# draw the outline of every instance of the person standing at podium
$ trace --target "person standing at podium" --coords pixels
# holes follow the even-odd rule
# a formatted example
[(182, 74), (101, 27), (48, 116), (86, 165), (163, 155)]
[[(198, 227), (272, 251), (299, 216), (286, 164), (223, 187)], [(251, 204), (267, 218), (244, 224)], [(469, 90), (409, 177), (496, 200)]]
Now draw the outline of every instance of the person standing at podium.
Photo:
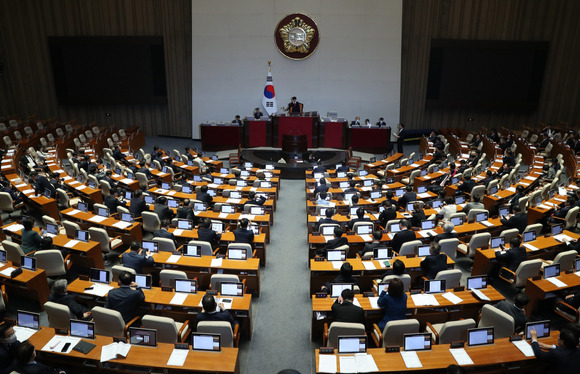
[(260, 110), (259, 108), (255, 108), (253, 114), (254, 118), (258, 120), (263, 116), (263, 114)]
[(303, 110), (303, 104), (297, 101), (297, 99), (295, 96), (291, 98), (291, 102), (288, 104), (287, 109), (290, 115), (295, 115), (302, 114)]
[(240, 115), (236, 115), (234, 120), (232, 120), (231, 124), (236, 124), (240, 126), (242, 125), (242, 121), (241, 120)]

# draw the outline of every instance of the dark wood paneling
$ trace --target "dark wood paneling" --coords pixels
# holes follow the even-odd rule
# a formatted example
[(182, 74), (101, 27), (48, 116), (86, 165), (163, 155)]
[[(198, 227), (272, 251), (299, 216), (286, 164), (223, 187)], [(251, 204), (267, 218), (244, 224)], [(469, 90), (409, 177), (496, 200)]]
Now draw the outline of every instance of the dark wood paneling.
[[(1, 0), (0, 5), (0, 60), (4, 73), (0, 78), (0, 114), (5, 115), (17, 113), (23, 118), (31, 114), (36, 114), (43, 118), (56, 117), (63, 120), (75, 118), (82, 122), (96, 122), (103, 125), (115, 124), (121, 127), (140, 126), (147, 135), (191, 136), (192, 107), (191, 96), (191, 0), (186, 0)], [(47, 36), (95, 36), (100, 35), (132, 36), (137, 35), (163, 35), (164, 41), (168, 103), (164, 105), (79, 106), (59, 106), (56, 101), (47, 44)]]
[[(540, 123), (566, 121), (573, 125), (580, 121), (580, 107), (577, 103), (580, 98), (580, 41), (580, 23), (577, 19), (580, 12), (580, 2), (574, 0), (403, 0), (403, 27), (401, 97), (401, 121), (411, 128), (435, 128), (460, 127), (469, 130), (476, 130), (484, 126), (516, 128), (525, 124), (534, 126)], [(488, 39), (495, 40), (550, 41), (550, 49), (541, 98), (537, 110), (527, 113), (516, 113), (493, 111), (455, 110), (425, 110), (425, 97), (429, 60), (430, 40), (437, 39)], [(468, 122), (467, 118), (473, 118), (473, 122)]]

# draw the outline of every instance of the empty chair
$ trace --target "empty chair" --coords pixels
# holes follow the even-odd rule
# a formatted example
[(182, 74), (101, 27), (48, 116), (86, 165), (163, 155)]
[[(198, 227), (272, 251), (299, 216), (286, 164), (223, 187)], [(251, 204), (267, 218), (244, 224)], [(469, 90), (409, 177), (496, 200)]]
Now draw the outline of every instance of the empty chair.
[(369, 235), (374, 231), (374, 227), (373, 223), (369, 222), (355, 222), (353, 226), (352, 231), (356, 233), (360, 226), (361, 227), (368, 227), (368, 231)]
[(161, 270), (159, 274), (160, 278), (160, 283), (161, 287), (170, 287), (174, 288), (175, 286), (175, 280), (178, 279), (188, 279), (187, 274), (183, 271), (182, 271), (164, 269), (162, 270)]
[(402, 183), (408, 185), (413, 185), (414, 181), (415, 178), (419, 176), (420, 176), (421, 170), (413, 170), (410, 174), (408, 178), (406, 177), (402, 179)]
[[(524, 228), (524, 232), (533, 231), (535, 231), (536, 235), (536, 237), (540, 237), (543, 226), (542, 224), (533, 224), (531, 225), (527, 225), (525, 229)], [(507, 241), (506, 242), (507, 244)]]
[(118, 282), (119, 278), (119, 274), (126, 271), (134, 275), (137, 273), (134, 269), (120, 265), (114, 265), (111, 269), (112, 277), (112, 281), (114, 282)]
[(518, 267), (515, 272), (505, 267), (500, 268), (499, 277), (507, 282), (512, 284), (516, 287), (521, 288), (525, 287), (527, 279), (539, 274), (543, 261), (539, 259), (530, 260), (522, 261)]
[(560, 271), (563, 272), (573, 268), (574, 266), (574, 261), (578, 254), (575, 250), (567, 250), (569, 251), (564, 251), (557, 254), (553, 261), (543, 260), (542, 267), (555, 264), (560, 264)]
[(144, 211), (142, 214), (143, 226), (143, 230), (152, 233), (160, 229), (160, 225), (161, 223), (159, 217), (156, 213)]
[(75, 236), (76, 231), (81, 229), (79, 225), (76, 223), (71, 221), (65, 220), (63, 220), (62, 223), (65, 230), (66, 235), (70, 238), (74, 238)]
[(447, 270), (443, 270), (438, 272), (434, 280), (445, 280), (446, 288), (449, 289), (459, 287), (462, 274), (461, 270), (457, 269), (451, 269)]
[(12, 212), (14, 212), (20, 209), (23, 205), (23, 203), (20, 203), (15, 205), (13, 200), (11, 196), (8, 192), (0, 192), (0, 211), (5, 212), (3, 213), (8, 213), (8, 218), (10, 219), (12, 218), (10, 214)]
[(220, 334), (221, 338), (220, 342), (222, 347), (237, 347), (238, 345), (240, 335), (238, 331), (240, 325), (236, 324), (234, 330), (232, 330), (231, 322), (223, 321), (200, 321), (197, 325), (197, 332), (206, 333), (216, 334)]
[(44, 304), (44, 309), (47, 314), (48, 320), (48, 327), (58, 329), (70, 329), (70, 320), (77, 318), (70, 311), (69, 307), (65, 305), (49, 301)]
[(417, 247), (421, 245), (423, 243), (419, 240), (412, 240), (414, 241), (405, 242), (401, 247), (399, 252), (399, 256), (404, 256), (412, 254), (416, 254), (416, 251)]
[(188, 242), (188, 245), (193, 245), (200, 246), (201, 248), (201, 255), (204, 256), (212, 256), (213, 254), (213, 250), (210, 243), (205, 241), (193, 240), (192, 240)]
[(240, 249), (245, 250), (246, 254), (246, 259), (248, 259), (254, 257), (253, 254), (252, 247), (250, 244), (244, 243), (230, 243), (227, 248), (228, 254), (228, 259), (229, 257), (229, 251), (232, 249)]
[(67, 259), (64, 259), (60, 250), (53, 249), (55, 250), (44, 250), (35, 252), (35, 257), (37, 260), (37, 267), (41, 269), (45, 270), (47, 277), (56, 277), (65, 276), (73, 263), (69, 261), (69, 256), (67, 256)]
[(127, 324), (126, 325), (120, 312), (113, 310), (97, 306), (92, 309), (92, 318), (95, 323), (95, 334), (112, 337), (126, 337), (127, 331), (130, 325), (131, 325), (140, 317), (136, 317)]
[(455, 341), (467, 341), (467, 330), (476, 327), (476, 321), (470, 318), (465, 320), (449, 321), (444, 323), (432, 324), (426, 321), (426, 332), (431, 333), (433, 341), (437, 344), (449, 344)]
[(475, 221), (478, 214), (484, 213), (488, 213), (488, 218), (489, 216), (489, 211), (484, 209), (471, 209), (468, 214), (467, 216), (467, 220), (470, 221)]
[(358, 323), (336, 322), (332, 322), (329, 327), (326, 322), (324, 326), (323, 346), (332, 347), (338, 347), (338, 336), (359, 335), (366, 335), (365, 328), (364, 324)]
[(23, 141), (21, 140), (23, 139), (21, 133), (17, 130), (13, 132), (14, 137), (17, 142)]
[(158, 250), (161, 252), (173, 252), (177, 250), (175, 243), (172, 239), (159, 237), (156, 237), (152, 239), (154, 242), (158, 243)]
[(373, 330), (371, 336), (375, 343), (378, 347), (393, 346), (404, 346), (404, 334), (411, 333), (419, 333), (420, 324), (418, 320), (414, 319), (406, 319), (404, 320), (397, 320), (388, 322), (382, 332), (380, 330), (377, 324), (373, 324)]
[(3, 247), (6, 252), (6, 260), (11, 262), (15, 264), (20, 264), (21, 259), (22, 258), (20, 257), (25, 255), (20, 245), (11, 241), (7, 240), (3, 240), (2, 243)]
[(153, 329), (157, 330), (157, 342), (172, 344), (186, 342), (190, 331), (189, 324), (189, 320), (182, 323), (174, 321), (172, 318), (152, 315), (144, 315), (141, 321), (143, 328)]
[(480, 233), (472, 236), (467, 246), (464, 244), (460, 244), (457, 248), (458, 251), (469, 257), (474, 257), (476, 249), (488, 247), (491, 237), (491, 233)]
[(510, 336), (514, 334), (515, 330), (515, 321), (512, 316), (489, 304), (485, 304), (482, 309), (478, 327), (494, 327), (494, 336), (496, 339), (505, 338)]
[(525, 197), (521, 197), (518, 201), (518, 205), (522, 212), (526, 213), (529, 200), (529, 197), (527, 196), (523, 196)]
[(215, 290), (219, 292), (221, 283), (224, 282), (240, 282), (238, 275), (232, 274), (212, 274), (210, 280), (210, 289)]
[(106, 254), (119, 248), (123, 243), (120, 236), (111, 239), (108, 234), (106, 230), (99, 228), (91, 227), (87, 230), (89, 231), (90, 240), (96, 241), (100, 243), (101, 247), (101, 251)]
[(111, 188), (110, 183), (102, 179), (100, 181), (100, 185), (102, 193), (105, 196), (110, 196), (110, 192)]
[(448, 257), (455, 261), (457, 253), (457, 248), (459, 244), (459, 239), (455, 238), (452, 238), (448, 239), (443, 239), (439, 241), (439, 242), (441, 249), (441, 253), (445, 253)]
[(65, 129), (68, 134), (72, 134), (73, 130), (72, 125), (70, 124), (66, 124), (65, 127)]

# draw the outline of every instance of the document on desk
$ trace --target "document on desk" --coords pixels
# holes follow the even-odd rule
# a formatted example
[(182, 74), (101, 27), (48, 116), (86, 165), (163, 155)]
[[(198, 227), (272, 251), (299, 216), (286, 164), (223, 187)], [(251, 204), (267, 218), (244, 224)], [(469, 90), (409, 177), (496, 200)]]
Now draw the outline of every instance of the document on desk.
[(413, 351), (401, 351), (400, 353), (402, 357), (407, 368), (419, 368), (423, 367), (417, 354), (417, 352)]
[(516, 192), (516, 189), (513, 187), (509, 187), (505, 190), (512, 192)]
[[(42, 351), (53, 352), (70, 353), (73, 349), (80, 341), (82, 339), (75, 337), (65, 336), (59, 335), (55, 335), (42, 349)], [(62, 351), (66, 343), (70, 343), (66, 351)]]
[(338, 369), (337, 368), (337, 357), (336, 355), (328, 354), (319, 354), (319, 361), (318, 372), (323, 373), (333, 373), (331, 374), (337, 373)]
[(27, 340), (37, 332), (37, 330), (29, 328), (19, 326), (15, 326), (13, 327), (17, 340), (21, 342)]
[(454, 304), (458, 304), (464, 301), (462, 299), (453, 293), (451, 292), (447, 292), (442, 295), (442, 296), (449, 301)]
[(73, 240), (70, 240), (63, 246), (67, 248), (72, 248), (77, 244), (80, 242), (77, 240), (71, 239)]
[(168, 196), (172, 196), (176, 194), (177, 192), (178, 191), (173, 191), (173, 190), (167, 193)]
[(229, 214), (227, 213), (220, 213), (218, 216), (218, 218), (223, 219), (227, 218)]
[(125, 179), (121, 179), (120, 182), (124, 184), (129, 184), (133, 183), (133, 180), (132, 179), (124, 178)]
[(522, 353), (526, 357), (534, 357), (534, 353), (532, 347), (525, 340), (521, 340), (519, 341), (512, 341), (512, 342)]
[(531, 251), (538, 251), (539, 249), (532, 245), (528, 243), (524, 243), (523, 246)]
[(73, 216), (81, 212), (80, 210), (74, 209), (68, 213), (67, 214), (67, 215), (71, 215)]
[(437, 234), (435, 231), (431, 230), (422, 230), (418, 233), (424, 238), (428, 238), (434, 236), (438, 235)]
[(323, 236), (323, 237), (326, 243), (327, 241), (328, 243), (328, 241), (333, 239), (333, 236)]
[(189, 349), (174, 349), (167, 363), (168, 366), (177, 366), (182, 367), (185, 363), (186, 360), (189, 352)]
[(372, 238), (371, 235), (365, 234), (361, 235), (360, 234), (361, 239), (366, 242), (372, 242)]
[(376, 268), (376, 267), (372, 261), (363, 261), (362, 263), (366, 270), (375, 270)]
[(560, 242), (564, 242), (566, 243), (570, 241), (575, 240), (573, 238), (565, 234), (557, 234), (559, 235), (554, 235), (553, 238)]
[(364, 353), (359, 354), (355, 354), (356, 368), (358, 373), (378, 372), (379, 370), (376, 364), (372, 355)]
[(487, 227), (493, 227), (494, 225), (494, 224), (488, 221), (480, 221), (480, 223)]
[(180, 255), (170, 255), (166, 261), (168, 263), (177, 263), (182, 256)]
[(228, 198), (226, 201), (226, 203), (233, 204), (237, 204), (241, 203), (241, 199)]
[(100, 362), (104, 362), (112, 360), (118, 358), (126, 358), (130, 350), (131, 345), (125, 343), (120, 342), (116, 343), (112, 343), (108, 345), (102, 347)]
[(353, 305), (357, 306), (362, 308), (362, 307), (358, 299), (355, 297), (353, 300)]
[(182, 293), (176, 292), (172, 299), (171, 298), (170, 304), (179, 305), (183, 305), (188, 295), (188, 293)]
[(477, 289), (472, 288), (470, 289), (472, 292), (478, 299), (487, 301), (491, 301), (490, 298), (485, 295), (482, 291)]
[(416, 306), (433, 306), (440, 305), (433, 294), (414, 294), (416, 295), (411, 295), (411, 297)]
[(163, 194), (165, 194), (169, 192), (170, 191), (165, 189), (159, 188), (156, 191), (156, 193)]
[(81, 185), (74, 188), (78, 190), (81, 191), (87, 188), (87, 186), (83, 185)]
[(560, 288), (569, 286), (567, 284), (560, 280), (555, 277), (552, 277), (545, 279), (550, 282), (556, 286)]
[(340, 368), (340, 373), (357, 373), (356, 361), (354, 356), (339, 356)]
[(339, 270), (341, 267), (343, 263), (342, 261), (330, 261), (334, 269), (335, 269)]
[(221, 267), (223, 263), (223, 258), (218, 258), (220, 259), (215, 258), (211, 260), (211, 267)]
[(114, 288), (115, 287), (104, 284), (99, 283), (95, 283), (92, 285), (92, 289), (83, 291), (85, 294), (89, 294), (94, 295), (100, 297), (104, 297), (110, 290)]
[(127, 222), (123, 221), (119, 221), (115, 223), (114, 222), (113, 226), (120, 229), (125, 229), (132, 225), (132, 223)]
[(13, 224), (7, 227), (6, 226), (6, 230), (13, 232), (16, 232), (21, 230), (25, 227), (23, 225), (19, 224)]
[(417, 194), (417, 197), (424, 199), (429, 198), (431, 195), (427, 192), (423, 193), (421, 193)]
[(464, 348), (458, 348), (454, 349), (449, 349), (450, 352), (454, 358), (458, 365), (462, 366), (465, 365), (473, 365), (474, 363)]
[(182, 234), (184, 230), (182, 229), (175, 229), (173, 233), (175, 235), (173, 236), (178, 236), (182, 235)]
[(33, 189), (26, 189), (28, 190), (23, 190), (22, 193), (26, 195), (32, 194), (36, 191)]
[(107, 219), (109, 217), (98, 216), (100, 215), (96, 215), (89, 218), (89, 222), (90, 221), (94, 222), (99, 223)]
[(231, 309), (233, 304), (233, 298), (216, 298), (216, 301), (218, 304), (221, 303), (223, 304), (225, 310)]

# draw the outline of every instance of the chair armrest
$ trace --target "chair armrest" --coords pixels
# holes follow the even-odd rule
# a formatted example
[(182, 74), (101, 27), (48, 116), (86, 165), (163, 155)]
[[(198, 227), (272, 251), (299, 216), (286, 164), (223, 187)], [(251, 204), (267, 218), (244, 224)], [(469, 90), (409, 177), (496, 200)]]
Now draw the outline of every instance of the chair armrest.
[(382, 332), (379, 328), (377, 324), (373, 324), (373, 330), (371, 334), (372, 338), (378, 348), (382, 346), (383, 338)]
[(553, 216), (549, 218), (559, 220), (565, 222), (566, 220), (565, 218), (557, 217)]
[(256, 254), (257, 252), (256, 251), (258, 250), (254, 249), (252, 252), (252, 257), (255, 258), (256, 258)]
[(433, 333), (435, 337), (435, 339), (434, 343), (437, 344), (438, 344), (439, 340), (439, 334), (435, 329), (430, 322), (427, 321), (426, 324), (425, 331)]
[(234, 347), (238, 347), (239, 343), (240, 336), (239, 331), (239, 324), (235, 324), (233, 332), (234, 342)]
[(177, 250), (175, 251), (180, 251), (181, 252), (183, 248), (183, 245), (181, 245), (175, 249)]
[(64, 259), (64, 265), (67, 271), (70, 270), (70, 269), (72, 265), (72, 261), (70, 259), (71, 255), (69, 253)]
[(126, 337), (129, 328), (135, 323), (142, 318), (139, 316), (137, 316), (135, 317), (125, 325), (124, 332), (124, 333)]
[(324, 323), (323, 341), (323, 347), (326, 347), (328, 338), (328, 330), (329, 328), (328, 323)]
[[(191, 331), (189, 324), (190, 324), (189, 320), (186, 320), (183, 324), (181, 328), (178, 332), (178, 340), (179, 338), (181, 343), (182, 343), (186, 342), (189, 335), (190, 335)], [(183, 331), (187, 330), (187, 333), (182, 337), (181, 338)]]
[[(514, 284), (516, 281), (516, 273), (505, 267), (502, 267), (499, 272), (498, 274), (500, 278), (507, 282), (511, 284)], [(513, 275), (511, 279), (506, 277), (509, 274)]]
[(8, 296), (5, 289), (5, 285), (1, 285), (0, 288), (0, 298), (1, 296), (4, 300), (5, 304), (8, 304)]
[[(558, 301), (554, 307), (554, 312), (569, 321), (573, 323), (578, 321), (580, 316), (580, 311), (576, 308), (563, 301)], [(570, 319), (570, 315), (575, 315), (574, 319)]]
[(217, 249), (213, 250), (213, 256), (216, 256), (219, 252), (220, 248), (218, 247)]

